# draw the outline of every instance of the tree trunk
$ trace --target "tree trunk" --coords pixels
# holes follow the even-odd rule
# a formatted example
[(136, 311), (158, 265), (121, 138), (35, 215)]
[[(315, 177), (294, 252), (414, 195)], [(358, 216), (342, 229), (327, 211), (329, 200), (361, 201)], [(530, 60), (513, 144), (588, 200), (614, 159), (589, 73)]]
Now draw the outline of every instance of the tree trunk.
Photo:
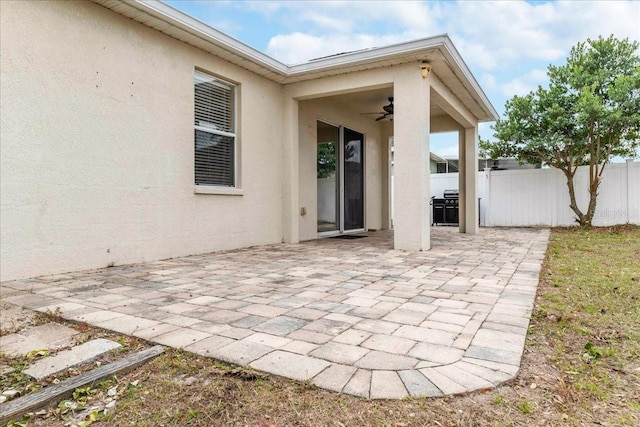
[[(570, 200), (570, 207), (577, 217), (576, 221), (582, 226), (591, 226), (591, 219), (589, 218), (587, 222), (587, 216), (580, 209), (577, 204), (576, 197), (575, 193), (574, 180), (575, 173), (577, 169), (571, 171), (571, 169), (562, 169), (563, 173), (564, 173), (567, 180), (567, 184), (569, 192)], [(594, 205), (594, 211), (595, 209), (595, 203)], [(590, 215), (593, 216), (593, 214)]]
[(598, 191), (599, 185), (601, 180), (600, 178), (606, 164), (607, 163), (603, 164), (601, 169), (598, 168), (599, 164), (595, 163), (594, 165), (592, 158), (590, 166), (590, 175), (589, 190), (590, 198), (587, 212), (584, 219), (584, 224), (581, 223), (581, 225), (591, 226), (596, 207)]
[(580, 224), (586, 226), (591, 226), (596, 207), (597, 197), (598, 193), (597, 192), (599, 185), (600, 181), (598, 177), (595, 177), (595, 180), (591, 182), (589, 188), (590, 198), (587, 212), (584, 218), (584, 224)]

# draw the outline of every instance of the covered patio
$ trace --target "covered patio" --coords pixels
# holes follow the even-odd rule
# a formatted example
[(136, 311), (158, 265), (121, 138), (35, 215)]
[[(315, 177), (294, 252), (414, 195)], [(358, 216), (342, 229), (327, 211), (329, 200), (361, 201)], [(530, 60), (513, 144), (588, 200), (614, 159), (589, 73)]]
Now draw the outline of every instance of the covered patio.
[(299, 243), (287, 243), (124, 266), (0, 283), (0, 293), (5, 301), (44, 312), (60, 310), (64, 317), (231, 363), (298, 380), (308, 380), (322, 388), (373, 399), (456, 394), (495, 386), (517, 375), (549, 232), (542, 229), (480, 229), (477, 234), (464, 234), (453, 228), (435, 227), (431, 229), (431, 251), (403, 251), (393, 249), (392, 231), (364, 232), (360, 238), (328, 238)]
[[(458, 188), (460, 201), (459, 232), (471, 234), (478, 232), (477, 157), (478, 125), (498, 118), (497, 113), (447, 36), (436, 37), (385, 47), (345, 53), (313, 60), (293, 67), (284, 82), (283, 189), (283, 242), (295, 243), (327, 235), (327, 223), (334, 226), (328, 230), (336, 234), (372, 230), (393, 230), (393, 248), (413, 251), (430, 249), (430, 138), (432, 134), (447, 132), (458, 133), (457, 145), (460, 164)], [(325, 159), (320, 153), (329, 144), (335, 152), (335, 198), (327, 189), (322, 172)], [(357, 148), (356, 154), (346, 155), (353, 148)]]

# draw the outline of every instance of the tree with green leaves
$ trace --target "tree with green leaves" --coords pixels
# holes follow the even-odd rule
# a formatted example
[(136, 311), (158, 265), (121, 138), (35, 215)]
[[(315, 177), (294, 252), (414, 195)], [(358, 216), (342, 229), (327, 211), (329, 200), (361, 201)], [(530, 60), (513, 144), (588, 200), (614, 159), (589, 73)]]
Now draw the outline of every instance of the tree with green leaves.
[[(548, 67), (549, 87), (545, 88), (539, 86), (537, 90), (523, 96), (516, 96), (506, 102), (504, 118), (499, 119), (493, 127), (495, 141), (481, 141), (480, 147), (490, 158), (511, 157), (523, 163), (543, 163), (562, 171), (566, 178), (570, 199), (570, 207), (576, 215), (576, 221), (583, 226), (590, 226), (595, 212), (599, 185), (605, 168), (613, 157), (635, 157), (640, 146), (640, 61), (638, 41), (620, 40), (611, 36), (579, 43), (572, 48), (565, 65)], [(589, 201), (586, 211), (581, 210), (577, 203), (574, 181), (578, 166), (589, 165)]]

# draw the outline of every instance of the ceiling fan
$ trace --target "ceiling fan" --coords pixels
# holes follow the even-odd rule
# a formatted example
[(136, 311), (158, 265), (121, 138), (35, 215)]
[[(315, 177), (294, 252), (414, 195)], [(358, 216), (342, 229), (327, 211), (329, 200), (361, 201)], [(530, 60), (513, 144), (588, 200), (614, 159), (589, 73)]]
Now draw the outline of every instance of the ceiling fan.
[[(377, 120), (374, 121), (379, 121), (384, 119), (388, 117), (389, 116), (393, 116), (394, 112), (394, 110), (393, 97), (389, 97), (388, 100), (389, 100), (389, 104), (382, 107), (383, 111), (382, 112), (370, 113), (364, 113), (367, 114), (380, 114), (381, 116), (375, 119)], [(394, 118), (390, 118), (391, 121)]]

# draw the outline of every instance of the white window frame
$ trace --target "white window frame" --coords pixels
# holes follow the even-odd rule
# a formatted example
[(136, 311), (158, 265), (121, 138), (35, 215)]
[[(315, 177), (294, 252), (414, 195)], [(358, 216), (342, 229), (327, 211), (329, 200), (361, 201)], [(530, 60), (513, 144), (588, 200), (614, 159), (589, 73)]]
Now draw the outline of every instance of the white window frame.
[[(239, 173), (238, 131), (237, 127), (238, 101), (237, 99), (238, 91), (237, 85), (206, 72), (196, 69), (194, 73), (194, 129), (203, 132), (226, 137), (233, 138), (233, 186), (229, 186), (212, 184), (201, 184), (195, 183), (195, 163), (194, 164), (194, 192), (200, 194), (242, 195), (243, 193), (239, 185), (240, 174)], [(198, 81), (198, 75), (223, 88), (231, 91), (232, 101), (231, 111), (232, 119), (231, 125), (233, 132), (224, 131), (216, 129), (211, 126), (202, 125), (201, 123), (195, 124), (195, 86)], [(195, 134), (194, 137), (194, 156), (193, 158), (195, 162)]]

